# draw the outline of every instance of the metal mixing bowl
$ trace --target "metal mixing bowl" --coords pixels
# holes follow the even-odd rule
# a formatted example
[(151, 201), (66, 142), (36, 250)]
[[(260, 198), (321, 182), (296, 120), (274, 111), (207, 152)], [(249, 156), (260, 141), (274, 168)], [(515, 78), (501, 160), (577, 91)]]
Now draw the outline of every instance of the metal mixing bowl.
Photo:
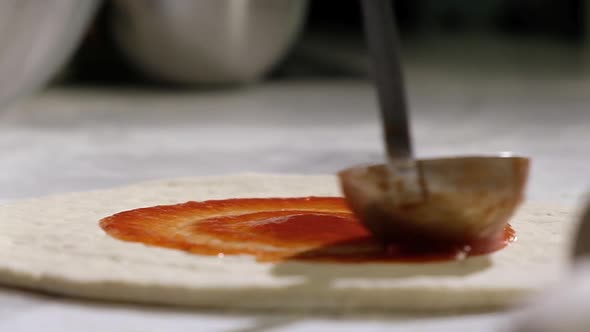
[(0, 4), (0, 108), (8, 103), (19, 97), (29, 94), (50, 80), (71, 55), (78, 44), (97, 7), (99, 0), (1, 0)]

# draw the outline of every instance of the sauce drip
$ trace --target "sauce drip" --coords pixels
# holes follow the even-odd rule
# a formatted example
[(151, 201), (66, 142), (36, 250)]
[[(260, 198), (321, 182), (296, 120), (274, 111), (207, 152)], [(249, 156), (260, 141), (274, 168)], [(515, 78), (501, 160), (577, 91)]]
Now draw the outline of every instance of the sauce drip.
[(260, 261), (303, 260), (312, 261), (361, 262), (423, 262), (462, 259), (469, 256), (488, 254), (503, 248), (516, 239), (514, 230), (508, 225), (498, 237), (459, 244), (429, 243), (411, 246), (393, 243), (385, 245), (376, 240), (347, 207), (343, 198), (331, 197), (306, 197), (296, 198), (231, 199), (200, 202), (190, 202), (174, 205), (149, 207), (122, 212), (101, 220), (100, 225), (108, 234), (118, 239), (183, 250), (196, 254), (218, 256), (247, 254), (254, 256)]

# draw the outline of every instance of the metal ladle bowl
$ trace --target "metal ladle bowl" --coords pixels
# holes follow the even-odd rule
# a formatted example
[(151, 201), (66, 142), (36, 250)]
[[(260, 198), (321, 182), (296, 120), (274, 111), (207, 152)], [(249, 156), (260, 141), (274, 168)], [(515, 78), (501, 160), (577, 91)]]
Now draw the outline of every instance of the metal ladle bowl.
[[(403, 196), (407, 194), (407, 190), (396, 181), (395, 169), (382, 165), (349, 168), (339, 173), (342, 189), (352, 210), (372, 233), (386, 241), (411, 242), (438, 241), (461, 243), (487, 239), (501, 234), (503, 229), (523, 199), (529, 168), (529, 159), (521, 157), (457, 157), (452, 158), (416, 160), (416, 164), (422, 189), (422, 200), (414, 202), (404, 202)], [(403, 202), (398, 205), (391, 202)]]

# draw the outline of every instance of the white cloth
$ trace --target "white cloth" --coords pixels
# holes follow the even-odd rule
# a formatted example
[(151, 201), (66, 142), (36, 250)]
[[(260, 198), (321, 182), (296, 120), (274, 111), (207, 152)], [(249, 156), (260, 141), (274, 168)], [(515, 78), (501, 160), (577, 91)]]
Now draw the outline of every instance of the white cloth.
[(589, 330), (590, 324), (590, 259), (586, 259), (578, 263), (574, 272), (570, 280), (566, 281), (562, 287), (551, 291), (538, 298), (533, 302), (531, 307), (527, 309), (516, 319), (514, 332), (585, 332)]

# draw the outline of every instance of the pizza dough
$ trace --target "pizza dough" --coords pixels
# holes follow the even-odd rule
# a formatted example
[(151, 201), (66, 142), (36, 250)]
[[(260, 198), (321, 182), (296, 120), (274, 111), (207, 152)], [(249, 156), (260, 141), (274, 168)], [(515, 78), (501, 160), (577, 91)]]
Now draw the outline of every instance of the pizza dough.
[(511, 222), (518, 235), (518, 240), (507, 248), (489, 256), (469, 258), (463, 261), (421, 264), (351, 264), (288, 262), (276, 263), (259, 263), (249, 256), (226, 256), (222, 258), (194, 255), (179, 251), (117, 240), (104, 233), (99, 226), (98, 219), (126, 210), (155, 205), (179, 203), (192, 200), (256, 197), (332, 196), (341, 194), (334, 176), (243, 175), (191, 178), (144, 183), (115, 189), (83, 193), (76, 193), (22, 201), (0, 206), (0, 284), (78, 297), (106, 300), (193, 306), (224, 309), (260, 309), (339, 312), (348, 311), (406, 312), (483, 310), (505, 306), (524, 299), (526, 295), (554, 284), (565, 273), (566, 256), (569, 246), (567, 240), (573, 216), (570, 209), (530, 203), (524, 205)]

